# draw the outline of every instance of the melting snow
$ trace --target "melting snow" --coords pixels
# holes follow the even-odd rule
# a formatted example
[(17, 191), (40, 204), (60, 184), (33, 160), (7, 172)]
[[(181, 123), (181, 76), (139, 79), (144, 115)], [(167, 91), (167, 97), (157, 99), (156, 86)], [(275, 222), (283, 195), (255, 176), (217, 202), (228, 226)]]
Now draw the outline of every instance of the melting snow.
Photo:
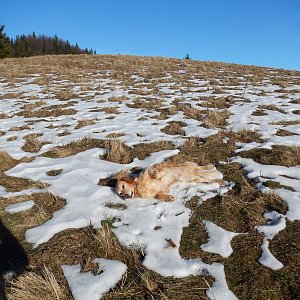
[(207, 243), (200, 246), (202, 250), (218, 254), (224, 257), (228, 257), (232, 254), (233, 250), (231, 246), (231, 240), (236, 236), (240, 234), (228, 231), (207, 220), (204, 220), (203, 222), (208, 233), (209, 238)]
[(81, 268), (80, 264), (74, 265), (62, 265), (62, 269), (72, 293), (75, 300), (98, 300), (102, 298), (103, 294), (107, 293), (110, 289), (115, 287), (127, 269), (127, 266), (121, 262), (114, 260), (109, 260), (101, 258), (95, 258), (92, 262), (98, 264), (100, 273), (99, 275), (94, 275), (90, 272), (80, 272)]
[(9, 205), (5, 207), (5, 211), (11, 213), (17, 213), (26, 210), (30, 209), (34, 206), (34, 202), (33, 200), (29, 200), (29, 201), (22, 202), (14, 204)]

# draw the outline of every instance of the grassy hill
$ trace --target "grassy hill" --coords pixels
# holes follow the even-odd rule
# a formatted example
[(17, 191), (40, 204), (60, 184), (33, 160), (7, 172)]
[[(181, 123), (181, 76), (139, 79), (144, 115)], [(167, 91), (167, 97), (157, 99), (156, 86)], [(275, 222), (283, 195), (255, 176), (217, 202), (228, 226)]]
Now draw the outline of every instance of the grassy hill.
[[(5, 292), (8, 299), (72, 299), (72, 290), (60, 266), (80, 264), (82, 274), (90, 272), (96, 277), (106, 273), (95, 263), (94, 258), (114, 259), (124, 263), (128, 268), (116, 286), (104, 295), (102, 299), (208, 299), (230, 298), (229, 290), (239, 299), (299, 299), (300, 197), (300, 72), (242, 65), (151, 57), (96, 55), (69, 55), (6, 59), (0, 61), (0, 221), (9, 233), (2, 238), (2, 254), (11, 257), (3, 249), (7, 236), (15, 236), (18, 246), (11, 246), (11, 252), (23, 251), (26, 272), (6, 284)], [(173, 203), (159, 203), (153, 200), (120, 200), (109, 187), (114, 179), (133, 167), (142, 167), (166, 159), (177, 162), (192, 161), (202, 165), (213, 164), (224, 174), (224, 179), (230, 183), (225, 191), (211, 188), (192, 194), (182, 189)], [(7, 206), (29, 200), (35, 201), (32, 208), (16, 213), (10, 213)], [(16, 273), (22, 272), (22, 263), (17, 259), (9, 262)], [(225, 282), (219, 278), (214, 266), (224, 266)], [(221, 229), (238, 234), (228, 242), (222, 240), (225, 234)], [(220, 248), (231, 245), (232, 253), (227, 256), (221, 255)], [(209, 267), (196, 270), (188, 269), (189, 263), (199, 267), (202, 263)], [(148, 214), (153, 220), (151, 232), (146, 227)], [(209, 230), (206, 220), (218, 226), (216, 230)], [(155, 255), (159, 257), (158, 265), (153, 262)], [(146, 219), (138, 220), (144, 211)], [(0, 271), (8, 271), (5, 264)]]

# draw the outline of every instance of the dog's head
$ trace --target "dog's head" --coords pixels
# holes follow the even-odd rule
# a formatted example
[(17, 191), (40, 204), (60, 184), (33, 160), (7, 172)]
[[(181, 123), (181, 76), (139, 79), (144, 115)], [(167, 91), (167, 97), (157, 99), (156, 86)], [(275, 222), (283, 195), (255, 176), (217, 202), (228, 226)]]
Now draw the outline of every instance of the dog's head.
[(134, 196), (134, 179), (129, 177), (127, 178), (122, 178), (117, 181), (115, 189), (116, 193), (122, 198), (124, 199), (133, 198)]

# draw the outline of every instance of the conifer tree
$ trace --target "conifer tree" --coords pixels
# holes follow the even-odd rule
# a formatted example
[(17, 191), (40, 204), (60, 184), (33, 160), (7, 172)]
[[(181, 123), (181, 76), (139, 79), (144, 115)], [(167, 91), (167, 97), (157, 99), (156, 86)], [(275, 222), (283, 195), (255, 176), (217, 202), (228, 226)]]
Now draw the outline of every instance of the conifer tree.
[(0, 59), (8, 57), (10, 52), (10, 40), (6, 35), (4, 31), (5, 26), (4, 25), (0, 25)]

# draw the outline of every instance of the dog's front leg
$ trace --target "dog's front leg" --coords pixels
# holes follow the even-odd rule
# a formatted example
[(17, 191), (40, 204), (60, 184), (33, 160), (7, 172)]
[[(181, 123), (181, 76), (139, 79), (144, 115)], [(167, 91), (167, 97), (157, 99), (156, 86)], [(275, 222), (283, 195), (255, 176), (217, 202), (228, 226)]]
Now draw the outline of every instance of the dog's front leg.
[(161, 192), (159, 193), (154, 197), (161, 201), (170, 202), (172, 202), (174, 199), (172, 195), (171, 197), (171, 195)]

